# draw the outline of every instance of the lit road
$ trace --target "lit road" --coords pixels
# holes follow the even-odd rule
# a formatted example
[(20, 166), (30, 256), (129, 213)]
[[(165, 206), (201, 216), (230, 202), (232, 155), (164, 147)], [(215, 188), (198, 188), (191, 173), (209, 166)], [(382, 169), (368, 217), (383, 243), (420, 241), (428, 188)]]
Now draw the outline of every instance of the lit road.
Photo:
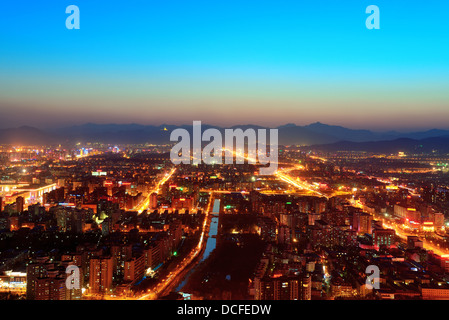
[(165, 174), (162, 178), (163, 179), (159, 180), (154, 189), (149, 192), (147, 197), (138, 205), (132, 210), (141, 213), (146, 209), (148, 208), (150, 202), (150, 198), (152, 193), (158, 193), (162, 185), (169, 180), (176, 170), (176, 168), (173, 168), (170, 172)]
[[(162, 185), (170, 179), (175, 172), (177, 168), (173, 168), (170, 172), (166, 173), (157, 183), (153, 190), (151, 190), (146, 198), (139, 205), (134, 208), (134, 211), (141, 213), (149, 207), (150, 197), (153, 192), (158, 193)], [(83, 299), (93, 299), (112, 300), (135, 299), (135, 298), (128, 297), (120, 295), (95, 295), (87, 293), (83, 293)], [(165, 282), (170, 280), (174, 276), (170, 273), (169, 277), (162, 282), (157, 285), (155, 292), (151, 292), (141, 297), (140, 299), (157, 299), (157, 293), (161, 291), (158, 290), (162, 290)]]
[[(387, 228), (393, 229), (398, 237), (402, 239), (407, 240), (407, 236), (417, 236), (423, 243), (423, 248), (427, 250), (432, 250), (434, 253), (443, 257), (449, 257), (449, 249), (441, 248), (438, 244), (436, 245), (430, 241), (420, 235), (415, 233), (407, 232), (396, 223), (390, 221), (386, 221), (384, 217), (380, 216), (378, 213), (373, 216), (382, 220), (383, 225)], [(363, 206), (357, 202), (353, 202), (353, 205), (359, 208), (363, 209)]]
[[(297, 188), (311, 192), (323, 197), (329, 198), (330, 197), (318, 191), (312, 186), (305, 182), (297, 180), (293, 177), (287, 174), (287, 172), (295, 170), (302, 170), (305, 168), (301, 165), (297, 165), (292, 163), (286, 163), (278, 162), (277, 165), (284, 165), (293, 166), (292, 168), (284, 169), (278, 169), (274, 175), (279, 179)], [(226, 152), (232, 153), (234, 156), (238, 156), (242, 157), (248, 161), (252, 161), (253, 163), (257, 163), (257, 159), (249, 157), (243, 153), (238, 153), (234, 151), (227, 149), (222, 149)]]
[(245, 194), (249, 194), (249, 192), (247, 191), (232, 191), (222, 190), (204, 189), (200, 189), (200, 192), (205, 193), (212, 193), (210, 192), (221, 194), (239, 193)]
[(328, 199), (334, 196), (352, 195), (352, 193), (344, 191), (333, 191), (326, 194), (317, 190), (315, 186), (308, 183), (286, 173), (295, 170), (302, 170), (305, 168), (300, 165), (294, 165), (294, 168), (284, 169), (278, 170), (275, 174), (276, 177), (281, 180), (297, 188), (310, 192), (319, 196), (324, 197)]
[[(247, 191), (229, 191), (223, 190), (201, 189), (200, 192), (205, 192), (209, 193), (209, 201), (207, 206), (199, 240), (197, 245), (174, 267), (174, 269), (158, 282), (152, 290), (132, 299), (145, 300), (155, 300), (168, 293), (179, 283), (192, 268), (196, 266), (196, 259), (203, 253), (211, 220), (210, 215), (214, 201), (214, 194), (233, 193), (233, 192), (248, 193)], [(296, 170), (303, 170), (304, 166), (288, 163), (289, 168), (279, 168), (274, 175), (278, 179), (302, 191), (309, 192), (328, 199), (332, 196), (337, 195), (350, 195), (354, 192), (343, 192), (335, 191), (325, 194), (316, 189), (316, 186), (302, 180), (295, 176), (290, 175), (290, 172)], [(140, 213), (149, 207), (150, 195), (154, 192), (158, 193), (161, 186), (170, 179), (177, 169), (173, 168), (169, 173), (166, 173), (149, 194), (147, 198), (134, 209)], [(423, 244), (424, 248), (442, 256), (448, 256), (449, 250), (441, 248), (425, 239), (426, 238), (419, 237)], [(388, 221), (378, 216), (382, 220), (385, 227), (393, 229), (400, 238), (406, 240), (408, 235), (417, 235), (412, 233), (408, 233), (398, 225)], [(363, 208), (362, 204), (354, 202), (354, 206)], [(326, 159), (320, 158), (314, 158), (317, 160), (326, 161)], [(234, 156), (237, 153), (233, 152)]]
[(449, 253), (448, 249), (441, 248), (440, 246), (434, 244), (428, 240), (423, 237), (413, 233), (408, 233), (401, 228), (395, 223), (387, 222), (382, 218), (383, 225), (388, 228), (393, 229), (399, 237), (405, 240), (407, 239), (407, 236), (418, 236), (419, 238), (423, 243), (423, 248), (427, 250), (431, 250), (436, 254), (438, 255), (447, 257)]
[(205, 238), (206, 232), (208, 232), (210, 221), (209, 216), (214, 199), (213, 192), (211, 192), (207, 208), (205, 212), (205, 216), (199, 241), (197, 245), (176, 267), (176, 269), (169, 273), (167, 277), (159, 282), (156, 286), (153, 291), (143, 295), (138, 298), (138, 300), (153, 300), (158, 298), (162, 293), (166, 291), (173, 286), (182, 279), (182, 277), (191, 267), (196, 266), (192, 262), (200, 255), (204, 248), (205, 242), (206, 244)]
[(278, 172), (274, 173), (279, 179), (287, 183), (292, 185), (297, 188), (309, 191), (318, 195), (322, 197), (324, 197), (328, 198), (329, 197), (320, 192), (314, 189), (308, 184), (304, 182), (297, 180), (294, 178), (290, 176), (285, 173)]

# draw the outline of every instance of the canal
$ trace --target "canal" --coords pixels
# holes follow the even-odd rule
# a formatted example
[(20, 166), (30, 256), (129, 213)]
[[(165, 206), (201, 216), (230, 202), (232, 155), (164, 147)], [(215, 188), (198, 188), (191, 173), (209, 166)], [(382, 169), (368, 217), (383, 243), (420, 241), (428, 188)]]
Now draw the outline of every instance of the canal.
[(194, 273), (200, 263), (207, 259), (212, 251), (216, 248), (216, 238), (218, 230), (218, 225), (220, 205), (220, 199), (215, 199), (212, 212), (210, 213), (212, 217), (211, 220), (208, 237), (206, 243), (205, 249), (201, 258), (197, 265), (189, 271), (182, 282), (178, 286), (175, 291), (180, 292), (189, 279), (190, 275)]

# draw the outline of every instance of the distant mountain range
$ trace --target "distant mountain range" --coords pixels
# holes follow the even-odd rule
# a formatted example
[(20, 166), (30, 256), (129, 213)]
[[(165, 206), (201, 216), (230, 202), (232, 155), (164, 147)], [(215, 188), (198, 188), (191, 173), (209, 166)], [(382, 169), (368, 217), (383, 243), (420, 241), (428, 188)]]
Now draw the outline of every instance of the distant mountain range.
[(372, 141), (362, 142), (344, 141), (328, 144), (315, 145), (307, 147), (307, 149), (327, 152), (346, 151), (360, 151), (376, 153), (395, 154), (401, 151), (410, 154), (430, 154), (434, 153), (443, 154), (449, 154), (449, 134), (448, 136), (434, 137), (419, 139), (401, 138), (392, 140)]
[[(315, 149), (334, 151), (339, 150), (351, 150), (385, 152), (396, 152), (399, 147), (404, 151), (419, 150), (425, 152), (435, 150), (444, 150), (449, 149), (449, 130), (436, 129), (425, 131), (402, 133), (394, 131), (382, 132), (375, 132), (368, 130), (358, 130), (316, 122), (305, 126), (299, 126), (292, 123), (277, 127), (279, 131), (279, 145), (294, 145), (311, 146)], [(164, 124), (159, 126), (134, 124), (101, 124), (87, 123), (87, 124), (48, 130), (42, 130), (27, 126), (0, 130), (0, 144), (42, 145), (59, 143), (66, 144), (72, 144), (78, 142), (100, 142), (114, 144), (152, 143), (156, 144), (169, 143), (171, 131), (179, 127), (184, 128), (191, 132), (192, 125), (177, 126)], [(256, 125), (237, 125), (231, 128), (240, 128), (244, 130), (248, 128), (266, 128)], [(202, 124), (202, 130), (218, 127)]]

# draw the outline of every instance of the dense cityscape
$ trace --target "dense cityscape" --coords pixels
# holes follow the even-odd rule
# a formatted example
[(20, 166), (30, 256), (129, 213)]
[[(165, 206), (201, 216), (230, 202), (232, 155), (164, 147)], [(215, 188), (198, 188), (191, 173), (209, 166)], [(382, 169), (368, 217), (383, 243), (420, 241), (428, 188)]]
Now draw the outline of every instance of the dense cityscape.
[[(173, 165), (169, 155), (170, 145), (111, 145), (99, 143), (79, 144), (71, 148), (59, 146), (1, 146), (0, 155), (0, 298), (11, 300), (304, 300), (449, 299), (449, 156), (445, 154), (410, 154), (403, 152), (392, 154), (341, 151), (335, 152), (316, 151), (300, 146), (280, 146), (278, 168), (274, 175), (259, 176), (258, 164)], [(79, 271), (80, 287), (69, 289), (66, 284), (68, 266), (76, 266)], [(380, 272), (378, 289), (368, 286), (366, 268), (371, 265), (377, 266)]]
[(244, 317), (262, 318), (341, 317), (392, 316), (408, 317), (422, 310), (434, 317), (449, 299), (449, 24), (447, 20), (449, 1), (292, 1), (228, 0), (116, 1), (112, 0), (36, 1), (0, 1), (0, 303), (4, 303), (3, 318), (10, 309), (20, 318), (79, 316), (108, 318), (158, 317), (182, 319)]

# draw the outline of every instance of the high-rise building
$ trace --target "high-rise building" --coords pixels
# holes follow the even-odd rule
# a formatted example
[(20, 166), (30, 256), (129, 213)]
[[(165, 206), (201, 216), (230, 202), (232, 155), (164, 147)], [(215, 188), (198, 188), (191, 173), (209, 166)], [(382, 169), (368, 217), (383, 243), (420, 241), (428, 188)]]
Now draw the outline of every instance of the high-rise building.
[(278, 229), (278, 235), (277, 239), (278, 243), (283, 244), (290, 244), (292, 240), (292, 232), (291, 228), (285, 225), (281, 225)]
[(35, 282), (36, 293), (35, 300), (65, 300), (66, 296), (66, 291), (65, 278), (58, 276), (53, 276), (51, 277), (45, 277), (36, 279)]
[(173, 248), (175, 249), (178, 248), (179, 245), (182, 239), (183, 233), (183, 231), (181, 221), (177, 220), (173, 222), (171, 222), (169, 227), (168, 234), (171, 240)]
[(125, 261), (129, 260), (132, 256), (132, 245), (112, 245), (110, 251), (111, 249), (111, 254), (113, 258), (113, 264), (114, 274), (119, 276), (123, 276), (124, 275)]
[(133, 283), (138, 280), (142, 278), (145, 272), (145, 257), (142, 253), (142, 255), (135, 256), (125, 262), (124, 269), (124, 280)]
[(157, 201), (157, 193), (153, 192), (150, 196), (149, 207), (151, 209), (156, 209), (157, 207), (158, 202)]
[(66, 232), (69, 228), (68, 226), (70, 225), (70, 213), (68, 208), (60, 207), (58, 207), (55, 211), (55, 218), (56, 216), (57, 225), (60, 231)]
[(372, 232), (372, 217), (370, 214), (362, 212), (354, 212), (353, 215), (353, 230), (354, 230), (359, 234), (371, 234)]
[(317, 214), (320, 214), (326, 211), (327, 205), (327, 201), (321, 198), (319, 199), (314, 199), (313, 204), (314, 208), (314, 212)]
[(144, 251), (145, 259), (145, 267), (148, 268), (155, 268), (155, 267), (162, 262), (161, 255), (160, 242), (152, 242), (146, 247)]
[(379, 247), (382, 246), (391, 247), (394, 243), (395, 231), (392, 229), (375, 229), (373, 232), (373, 237), (374, 245)]
[(434, 224), (435, 228), (441, 228), (444, 224), (444, 214), (440, 213), (435, 213), (434, 216)]
[(23, 202), (25, 202), (23, 197), (20, 196), (16, 198), (16, 208), (17, 212), (22, 213), (24, 211), (24, 207), (25, 203)]
[(290, 228), (295, 228), (296, 226), (296, 217), (294, 214), (290, 213), (283, 213), (281, 214), (280, 215), (280, 224), (283, 225), (287, 226)]
[(37, 285), (38, 283), (38, 279), (44, 278), (48, 276), (48, 270), (52, 270), (55, 268), (55, 264), (50, 262), (49, 261), (48, 257), (38, 257), (32, 262), (27, 265), (27, 285), (26, 294), (27, 300), (33, 300), (37, 299), (37, 290), (42, 290), (45, 286), (41, 283), (41, 287), (39, 289)]
[(91, 258), (90, 263), (89, 283), (89, 287), (90, 293), (97, 294), (103, 294), (112, 289), (113, 271), (113, 260), (112, 256), (100, 256)]
[(276, 235), (277, 229), (276, 222), (272, 219), (268, 217), (262, 217), (258, 219), (258, 232), (262, 240), (264, 240), (270, 242), (276, 241)]
[(310, 213), (310, 206), (311, 208), (309, 201), (305, 200), (303, 200), (298, 202), (298, 208), (299, 212), (306, 213)]
[(105, 218), (101, 224), (102, 235), (105, 236), (109, 235), (109, 234), (112, 230), (112, 219), (108, 217), (106, 219)]
[[(79, 253), (70, 253), (68, 254), (62, 255), (61, 260), (62, 267), (66, 269), (72, 266), (76, 266), (77, 267), (76, 271), (69, 272), (65, 272), (64, 281), (67, 281), (67, 277), (78, 277), (77, 279), (79, 287), (74, 286), (68, 289), (66, 285), (65, 296), (65, 300), (81, 300), (82, 296), (82, 288), (84, 285), (84, 270), (82, 266), (84, 265), (83, 261), (84, 259), (83, 255)], [(75, 278), (72, 278), (71, 284), (75, 284)]]
[(315, 221), (320, 220), (321, 218), (321, 214), (314, 213), (310, 213), (306, 216), (308, 216), (308, 225), (315, 225)]
[[(26, 295), (28, 300), (77, 300), (81, 299), (81, 288), (73, 290), (66, 288), (66, 280), (69, 275), (65, 273), (66, 266), (71, 262), (66, 262), (61, 265), (50, 261), (48, 257), (39, 257), (27, 265), (27, 286)], [(80, 273), (80, 285), (82, 285), (82, 276)]]
[(254, 300), (311, 300), (311, 277), (306, 274), (302, 274), (297, 276), (284, 276), (276, 278), (266, 276), (261, 279), (257, 283), (258, 288), (254, 288), (256, 293)]

